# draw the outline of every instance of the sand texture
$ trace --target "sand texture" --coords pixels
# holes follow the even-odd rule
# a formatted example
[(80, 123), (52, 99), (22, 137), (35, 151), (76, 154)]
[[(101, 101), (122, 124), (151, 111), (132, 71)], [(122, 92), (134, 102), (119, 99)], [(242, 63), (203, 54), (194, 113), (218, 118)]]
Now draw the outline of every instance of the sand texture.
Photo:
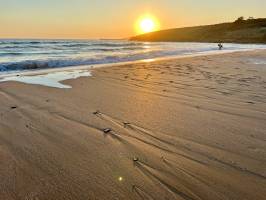
[(266, 51), (246, 52), (134, 64), (95, 69), (91, 72), (93, 76), (66, 81), (73, 89), (59, 89), (13, 82), (0, 83), (0, 200), (116, 200), (143, 200), (266, 200), (266, 63), (254, 64), (266, 58)]

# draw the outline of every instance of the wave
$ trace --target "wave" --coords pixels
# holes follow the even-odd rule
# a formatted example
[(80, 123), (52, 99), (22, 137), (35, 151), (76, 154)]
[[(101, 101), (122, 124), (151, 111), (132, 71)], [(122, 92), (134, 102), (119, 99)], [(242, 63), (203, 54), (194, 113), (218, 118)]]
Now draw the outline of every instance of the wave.
[(111, 52), (119, 52), (125, 50), (143, 50), (147, 48), (143, 47), (139, 46), (140, 47), (130, 47), (114, 48), (93, 48), (89, 50), (96, 51)]
[(109, 42), (107, 43), (94, 43), (93, 46), (98, 46), (113, 47), (119, 47), (134, 46), (141, 46), (145, 44), (141, 42), (133, 42), (115, 43)]
[(28, 41), (24, 40), (20, 41), (7, 40), (4, 40), (0, 41), (0, 46), (3, 45), (19, 45), (17, 46), (26, 45), (32, 45), (37, 46), (35, 45), (49, 44), (47, 45), (52, 44), (61, 44), (72, 43), (74, 42), (66, 41), (51, 41), (47, 40), (39, 41)]
[(0, 65), (0, 71), (8, 71), (27, 70), (40, 69), (55, 68), (73, 66), (87, 65), (94, 64), (101, 64), (101, 60), (99, 59), (89, 59), (83, 60), (73, 59), (75, 60), (69, 59), (65, 59), (67, 60), (31, 60), (18, 62), (10, 63), (5, 63)]
[(89, 42), (87, 43), (63, 43), (62, 46), (67, 47), (88, 47), (92, 46), (107, 47), (126, 47), (141, 46), (144, 44), (142, 43), (131, 42), (127, 43), (116, 43), (118, 42), (114, 43), (112, 42), (98, 43)]
[(66, 43), (62, 44), (61, 46), (66, 47), (88, 47), (93, 45), (91, 44), (84, 43), (76, 44), (64, 44)]
[(0, 71), (8, 71), (27, 70), (53, 68), (76, 66), (92, 65), (103, 64), (120, 63), (140, 60), (157, 58), (170, 56), (183, 55), (199, 54), (205, 52), (212, 52), (212, 49), (201, 51), (187, 51), (183, 50), (161, 50), (139, 51), (135, 52), (137, 53), (118, 54), (111, 55), (105, 54), (98, 55), (94, 57), (90, 58), (70, 58), (58, 59), (36, 60), (28, 60), (17, 62), (9, 62), (0, 64)]
[(40, 44), (42, 42), (32, 41), (30, 42), (28, 43), (30, 44)]
[(116, 63), (146, 59), (158, 57), (158, 55), (163, 55), (162, 53), (155, 51), (151, 51), (151, 52), (122, 55), (110, 55), (108, 56), (104, 55), (92, 58), (87, 58), (65, 59), (57, 59), (51, 60), (53, 59), (43, 60), (29, 60), (18, 62), (12, 62), (4, 63), (0, 64), (0, 71), (6, 71), (27, 70), (38, 69), (55, 68), (64, 67), (75, 66), (90, 65), (101, 64), (112, 63)]
[(95, 51), (106, 52), (113, 52), (118, 51), (116, 49), (112, 49), (100, 48), (93, 48), (89, 50)]
[(17, 52), (0, 52), (0, 57), (3, 56), (16, 56), (25, 55), (25, 53)]
[[(0, 52), (0, 57), (5, 56), (28, 56), (43, 55), (55, 55), (55, 52)], [(0, 65), (1, 67), (1, 62)]]
[[(198, 54), (204, 52), (217, 51), (216, 44), (204, 43), (153, 43), (139, 42), (117, 41), (99, 41), (101, 40), (87, 41), (71, 40), (67, 41), (63, 40), (53, 41), (48, 40), (32, 41), (6, 41), (0, 40), (0, 71), (7, 71), (26, 70), (52, 68), (74, 66), (113, 63), (118, 63), (132, 61), (170, 56)], [(224, 50), (230, 50), (253, 49), (266, 48), (266, 46), (248, 45), (226, 44)]]
[(39, 44), (42, 42), (36, 41), (12, 41), (6, 42), (8, 41), (4, 42), (1, 42), (1, 44), (9, 44), (14, 45), (29, 44)]
[(0, 49), (17, 49), (22, 47), (20, 46), (15, 46), (7, 45), (9, 46), (4, 46), (0, 47)]

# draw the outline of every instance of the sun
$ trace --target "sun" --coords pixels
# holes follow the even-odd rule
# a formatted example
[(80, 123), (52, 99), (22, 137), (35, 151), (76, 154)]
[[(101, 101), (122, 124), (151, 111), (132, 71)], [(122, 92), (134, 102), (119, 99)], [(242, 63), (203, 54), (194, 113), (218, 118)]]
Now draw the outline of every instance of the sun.
[(148, 18), (144, 19), (140, 22), (140, 27), (143, 33), (146, 33), (151, 32), (155, 30), (155, 23), (152, 19)]
[(154, 17), (149, 15), (143, 17), (142, 18), (141, 16), (137, 22), (137, 33), (139, 34), (143, 34), (151, 32), (156, 31), (159, 29), (159, 24), (158, 20)]

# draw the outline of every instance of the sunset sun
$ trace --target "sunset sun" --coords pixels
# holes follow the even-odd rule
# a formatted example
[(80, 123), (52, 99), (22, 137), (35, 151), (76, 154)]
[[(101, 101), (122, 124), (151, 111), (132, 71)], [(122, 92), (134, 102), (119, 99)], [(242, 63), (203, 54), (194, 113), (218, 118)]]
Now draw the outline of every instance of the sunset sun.
[(138, 34), (142, 34), (151, 32), (156, 31), (159, 29), (159, 23), (157, 19), (155, 17), (151, 16), (144, 16), (146, 17), (142, 17), (138, 20), (137, 25), (137, 32)]
[(144, 19), (140, 22), (140, 29), (141, 29), (143, 33), (151, 32), (154, 31), (155, 27), (155, 24), (153, 20), (148, 18)]

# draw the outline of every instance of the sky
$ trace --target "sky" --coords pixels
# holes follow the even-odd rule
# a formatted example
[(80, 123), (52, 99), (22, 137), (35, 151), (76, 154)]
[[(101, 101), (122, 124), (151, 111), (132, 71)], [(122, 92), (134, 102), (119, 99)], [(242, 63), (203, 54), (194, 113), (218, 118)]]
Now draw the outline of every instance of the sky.
[(142, 16), (148, 14), (156, 17), (160, 24), (160, 28), (164, 29), (188, 26), (211, 24), (232, 21), (241, 16), (249, 17), (250, 16), (257, 18), (266, 18), (266, 0), (0, 0), (0, 38), (78, 38), (82, 39), (97, 38), (126, 38), (137, 34), (135, 26), (136, 21)]

